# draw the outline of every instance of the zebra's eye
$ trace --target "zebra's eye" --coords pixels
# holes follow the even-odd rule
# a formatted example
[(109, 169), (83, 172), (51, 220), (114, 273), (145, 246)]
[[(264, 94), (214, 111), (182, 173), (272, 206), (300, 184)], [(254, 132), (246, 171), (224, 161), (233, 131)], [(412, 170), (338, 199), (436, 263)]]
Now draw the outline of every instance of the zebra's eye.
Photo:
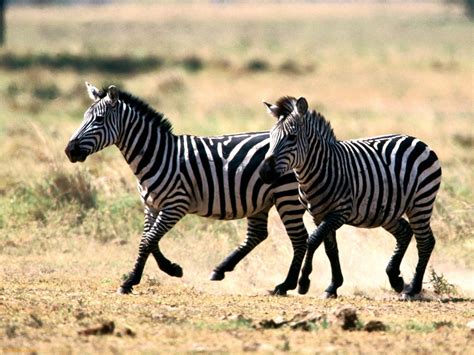
[(104, 120), (104, 116), (100, 115), (98, 115), (97, 117), (96, 115), (95, 122), (95, 123), (100, 124), (102, 124)]

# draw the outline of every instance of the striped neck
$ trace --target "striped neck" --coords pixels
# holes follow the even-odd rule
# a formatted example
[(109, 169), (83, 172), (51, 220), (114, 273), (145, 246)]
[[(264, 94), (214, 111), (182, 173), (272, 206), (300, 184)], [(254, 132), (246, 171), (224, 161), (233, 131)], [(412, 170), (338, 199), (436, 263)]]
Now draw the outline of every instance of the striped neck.
[(337, 140), (334, 134), (330, 124), (324, 117), (317, 112), (313, 111), (305, 121), (304, 129), (307, 140), (304, 157), (300, 166), (294, 168), (294, 170), (298, 180), (301, 185), (311, 184), (317, 180), (323, 179), (325, 175), (329, 175), (333, 178), (340, 178), (344, 169), (343, 160), (343, 151), (341, 146)]
[(120, 99), (119, 104), (120, 138), (116, 144), (122, 154), (134, 173), (139, 179), (150, 170), (152, 165), (169, 159), (175, 154), (175, 149), (177, 138), (171, 131), (171, 124), (162, 114), (158, 113), (145, 104), (137, 105)]

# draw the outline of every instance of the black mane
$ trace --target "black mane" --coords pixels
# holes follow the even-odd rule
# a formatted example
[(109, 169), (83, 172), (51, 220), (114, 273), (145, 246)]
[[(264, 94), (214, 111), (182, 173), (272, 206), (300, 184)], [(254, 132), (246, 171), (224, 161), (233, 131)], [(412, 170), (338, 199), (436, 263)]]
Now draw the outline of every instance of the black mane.
[(279, 98), (275, 104), (277, 108), (274, 112), (275, 116), (278, 118), (282, 116), (285, 118), (290, 115), (293, 111), (296, 105), (297, 101), (295, 97), (288, 96), (284, 96), (280, 98)]
[[(167, 132), (172, 133), (172, 125), (170, 121), (165, 117), (163, 113), (158, 112), (147, 103), (141, 99), (125, 91), (118, 90), (119, 94), (118, 93), (119, 100), (123, 102), (128, 105), (136, 111), (140, 113), (141, 116), (148, 120), (152, 120), (156, 122), (163, 130)], [(99, 96), (102, 100), (107, 94), (107, 89), (103, 88), (99, 93)]]
[(312, 121), (320, 135), (324, 139), (329, 143), (337, 143), (337, 139), (335, 135), (332, 127), (329, 120), (326, 119), (323, 115), (318, 112), (314, 110), (311, 113), (311, 115)]
[[(325, 118), (322, 114), (314, 110), (310, 112), (308, 112), (310, 117), (310, 121), (316, 128), (316, 130), (323, 139), (330, 143), (336, 143), (337, 139), (331, 126), (330, 121)], [(287, 118), (291, 120), (290, 113), (291, 115), (296, 107), (297, 101), (295, 97), (287, 96), (283, 96), (277, 100), (275, 106), (277, 106), (275, 111), (278, 117), (284, 116), (282, 122), (284, 122)]]

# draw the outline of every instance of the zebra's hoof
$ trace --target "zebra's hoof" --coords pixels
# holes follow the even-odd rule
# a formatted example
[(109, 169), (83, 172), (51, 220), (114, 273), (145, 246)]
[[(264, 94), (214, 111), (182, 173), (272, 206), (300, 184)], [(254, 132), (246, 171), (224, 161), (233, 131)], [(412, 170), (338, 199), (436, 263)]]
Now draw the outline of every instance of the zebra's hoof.
[(287, 288), (283, 285), (279, 285), (275, 287), (275, 289), (271, 293), (272, 295), (281, 296), (286, 296), (287, 294)]
[(325, 291), (321, 296), (322, 299), (337, 299), (338, 296), (337, 293), (333, 293)]
[(414, 301), (418, 301), (422, 300), (422, 298), (420, 294), (414, 294), (414, 295), (406, 293), (402, 293), (399, 299), (401, 301), (409, 301), (407, 302)]
[(406, 286), (402, 277), (398, 277), (395, 282), (394, 281), (391, 285), (395, 292), (400, 293), (404, 290)]
[(183, 275), (183, 271), (180, 265), (174, 263), (172, 264), (171, 265), (171, 269), (169, 275), (175, 277), (181, 278)]
[(128, 294), (132, 294), (133, 291), (133, 287), (129, 286), (120, 286), (117, 290), (117, 294), (121, 294), (124, 295)]
[(308, 279), (300, 279), (299, 283), (298, 292), (300, 294), (306, 294), (309, 290), (310, 284), (310, 280)]
[(220, 271), (216, 271), (214, 270), (211, 275), (210, 280), (213, 281), (220, 281), (224, 279), (225, 277), (225, 273)]

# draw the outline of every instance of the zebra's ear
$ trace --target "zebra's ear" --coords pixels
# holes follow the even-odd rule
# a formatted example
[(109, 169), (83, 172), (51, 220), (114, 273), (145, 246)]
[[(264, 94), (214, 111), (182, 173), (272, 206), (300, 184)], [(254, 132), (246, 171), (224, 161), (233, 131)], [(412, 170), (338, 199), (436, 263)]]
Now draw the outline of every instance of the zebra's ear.
[(304, 97), (300, 97), (297, 101), (296, 106), (297, 111), (300, 116), (304, 116), (307, 113), (308, 109), (308, 105), (307, 101)]
[(279, 119), (278, 112), (278, 106), (274, 105), (271, 104), (264, 101), (263, 102), (263, 103), (266, 107), (268, 113), (278, 119)]
[(117, 87), (113, 85), (110, 85), (107, 91), (107, 96), (111, 102), (112, 106), (114, 106), (118, 100), (119, 95)]
[(89, 97), (94, 101), (96, 101), (100, 100), (100, 98), (99, 89), (92, 85), (88, 82), (86, 81), (85, 83), (86, 85)]

